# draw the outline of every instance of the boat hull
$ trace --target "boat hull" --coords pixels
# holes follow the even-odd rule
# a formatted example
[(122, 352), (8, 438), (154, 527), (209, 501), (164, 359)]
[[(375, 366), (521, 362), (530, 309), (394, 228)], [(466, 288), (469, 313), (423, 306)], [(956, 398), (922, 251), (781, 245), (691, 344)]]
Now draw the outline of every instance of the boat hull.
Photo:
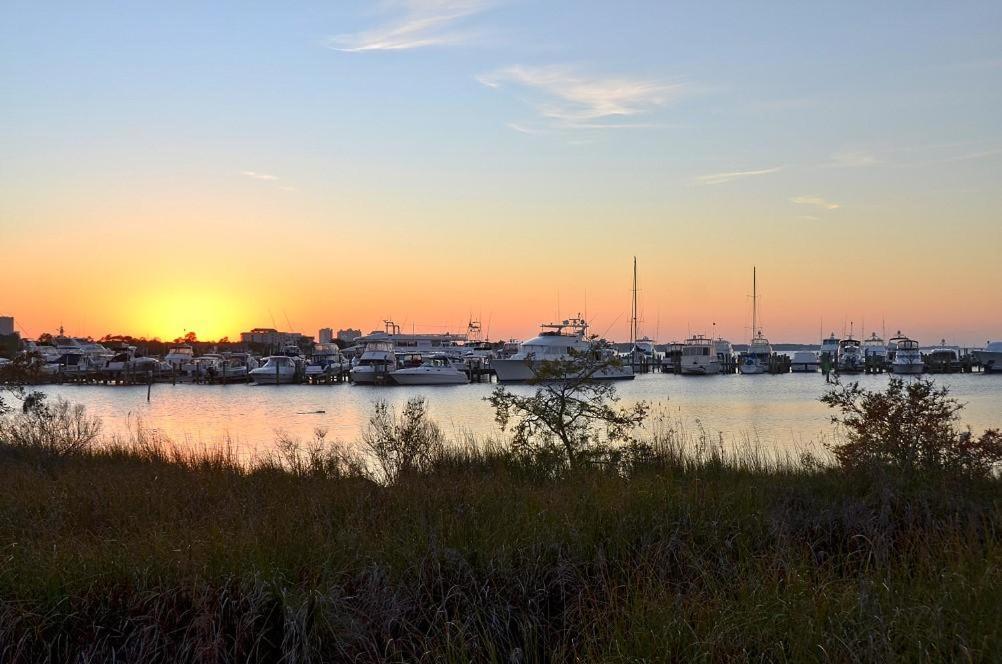
[[(542, 362), (520, 359), (496, 359), (491, 362), (491, 366), (495, 373), (499, 382), (525, 382), (533, 380), (536, 376), (536, 368)], [(609, 367), (593, 377), (597, 380), (629, 380), (635, 377), (632, 368), (628, 366)]]
[(985, 372), (990, 373), (994, 372), (998, 373), (1002, 373), (1002, 352), (992, 351), (985, 351), (977, 350), (972, 352), (973, 355), (982, 366)]
[(284, 372), (264, 371), (256, 369), (249, 372), (250, 379), (256, 384), (266, 385), (289, 384), (296, 382), (296, 374), (293, 372)]
[(790, 369), (791, 372), (798, 373), (813, 373), (819, 371), (819, 364), (815, 363), (792, 363)]
[(397, 384), (404, 385), (457, 385), (469, 383), (469, 379), (465, 373), (461, 372), (448, 372), (422, 371), (419, 369), (406, 369), (393, 372), (389, 375)]
[(916, 363), (903, 364), (893, 363), (891, 367), (891, 372), (895, 374), (904, 375), (917, 375), (923, 373), (925, 365)]
[(720, 367), (719, 363), (712, 363), (708, 364), (693, 364), (687, 365), (683, 364), (680, 369), (681, 373), (685, 375), (701, 376), (718, 374), (720, 371)]

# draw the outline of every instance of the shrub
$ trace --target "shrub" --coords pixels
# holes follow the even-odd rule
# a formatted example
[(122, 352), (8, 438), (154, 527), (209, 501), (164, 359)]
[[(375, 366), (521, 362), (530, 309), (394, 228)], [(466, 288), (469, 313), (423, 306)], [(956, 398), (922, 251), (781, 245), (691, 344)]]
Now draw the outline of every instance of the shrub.
[(857, 383), (845, 385), (839, 384), (821, 398), (822, 402), (839, 411), (831, 420), (845, 429), (846, 438), (828, 445), (840, 465), (850, 469), (879, 465), (891, 466), (906, 470), (942, 470), (979, 475), (989, 474), (1002, 459), (1002, 437), (998, 430), (990, 429), (977, 438), (969, 430), (958, 431), (955, 425), (963, 405), (951, 398), (947, 387), (936, 387), (932, 380), (917, 380), (906, 383), (900, 379), (891, 379), (885, 392), (864, 391)]
[(435, 455), (442, 449), (444, 438), (438, 425), (429, 419), (426, 401), (421, 397), (409, 398), (403, 411), (399, 416), (382, 400), (376, 402), (367, 426), (362, 433), (362, 442), (375, 458), (386, 481), (392, 483), (403, 475), (427, 470)]
[(25, 398), (22, 412), (0, 419), (0, 439), (11, 446), (44, 450), (57, 456), (62, 456), (84, 451), (90, 447), (100, 434), (101, 424), (98, 418), (88, 416), (83, 405), (73, 405), (62, 399), (57, 400), (54, 405), (48, 403), (42, 394), (32, 393)]

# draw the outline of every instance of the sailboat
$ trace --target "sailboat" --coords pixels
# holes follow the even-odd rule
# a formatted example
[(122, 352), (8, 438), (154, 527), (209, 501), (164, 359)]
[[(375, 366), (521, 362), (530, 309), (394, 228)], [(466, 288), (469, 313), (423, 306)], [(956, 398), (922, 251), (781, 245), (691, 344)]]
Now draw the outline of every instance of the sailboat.
[(766, 373), (768, 371), (770, 358), (772, 354), (772, 346), (757, 327), (757, 269), (753, 266), (753, 326), (753, 335), (747, 351), (741, 355), (738, 366), (740, 373), (749, 375)]

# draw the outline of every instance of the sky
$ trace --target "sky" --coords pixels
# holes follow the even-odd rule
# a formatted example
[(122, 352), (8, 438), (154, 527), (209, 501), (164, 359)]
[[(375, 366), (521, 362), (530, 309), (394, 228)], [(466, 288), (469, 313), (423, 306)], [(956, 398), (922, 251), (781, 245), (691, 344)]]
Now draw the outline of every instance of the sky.
[(473, 316), (493, 338), (525, 338), (547, 320), (586, 314), (594, 332), (619, 341), (628, 338), (633, 256), (638, 257), (640, 330), (661, 342), (711, 332), (740, 342), (751, 335), (752, 268), (757, 266), (760, 328), (774, 342), (810, 342), (831, 331), (904, 332), (922, 341), (978, 344), (1002, 334), (1002, 2), (768, 2), (389, 0), (382, 2), (48, 2), (5, 0), (0, 5), (0, 308), (29, 337), (64, 326), (68, 334), (220, 337), (261, 325), (316, 334), (318, 327), (376, 329), (388, 318), (413, 331), (461, 331)]

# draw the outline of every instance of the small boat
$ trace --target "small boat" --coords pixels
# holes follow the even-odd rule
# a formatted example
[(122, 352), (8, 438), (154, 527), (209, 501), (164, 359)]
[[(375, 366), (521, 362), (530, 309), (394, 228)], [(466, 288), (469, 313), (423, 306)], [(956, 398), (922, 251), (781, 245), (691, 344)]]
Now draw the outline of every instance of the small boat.
[(728, 366), (733, 366), (734, 352), (733, 345), (727, 340), (719, 337), (713, 341), (714, 351), (722, 368)]
[(419, 366), (402, 368), (391, 372), (390, 377), (397, 383), (401, 385), (452, 385), (469, 383), (469, 378), (465, 370), (465, 364), (459, 359), (443, 354), (434, 354), (424, 358)]
[(914, 375), (921, 374), (924, 370), (924, 362), (920, 351), (918, 342), (909, 338), (900, 336), (900, 332), (896, 340), (896, 345), (894, 357), (891, 363), (891, 372), (895, 374), (910, 375)]
[(801, 350), (794, 353), (791, 360), (790, 372), (805, 373), (818, 372), (820, 365), (819, 354), (813, 351)]
[(349, 375), (352, 382), (358, 384), (373, 384), (397, 368), (397, 360), (394, 350), (393, 342), (388, 334), (380, 332), (376, 332), (365, 337), (360, 337), (357, 341), (364, 344), (362, 354), (350, 370)]
[(309, 379), (318, 379), (336, 375), (348, 367), (349, 363), (336, 344), (317, 344), (309, 361), (305, 368), (305, 376)]
[(851, 334), (848, 338), (839, 341), (836, 362), (836, 366), (839, 373), (853, 374), (862, 372), (865, 368), (865, 364), (861, 341), (853, 339)]
[(191, 346), (187, 345), (177, 345), (169, 348), (163, 359), (172, 369), (178, 372), (189, 372), (193, 368), (194, 362), (194, 352)]
[[(571, 350), (581, 353), (591, 351), (593, 345), (586, 337), (588, 324), (579, 317), (565, 320), (559, 323), (542, 324), (540, 335), (519, 344), (518, 352), (506, 359), (495, 359), (491, 363), (499, 382), (522, 382), (532, 380), (536, 375), (536, 370), (543, 362), (567, 359)], [(633, 368), (627, 364), (616, 366), (611, 363), (592, 377), (597, 380), (634, 379)], [(604, 359), (611, 359), (615, 357), (614, 350), (606, 348)]]
[(272, 355), (264, 358), (264, 365), (249, 371), (249, 376), (254, 383), (275, 385), (282, 384), (291, 384), (297, 382), (301, 374), (301, 361), (294, 357), (286, 355)]
[(696, 335), (686, 340), (682, 348), (681, 365), (681, 373), (687, 375), (712, 375), (720, 372), (720, 363), (713, 340), (700, 335)]
[(984, 349), (971, 351), (975, 358), (982, 366), (985, 372), (1002, 372), (1002, 341), (997, 341), (993, 342), (989, 341)]

